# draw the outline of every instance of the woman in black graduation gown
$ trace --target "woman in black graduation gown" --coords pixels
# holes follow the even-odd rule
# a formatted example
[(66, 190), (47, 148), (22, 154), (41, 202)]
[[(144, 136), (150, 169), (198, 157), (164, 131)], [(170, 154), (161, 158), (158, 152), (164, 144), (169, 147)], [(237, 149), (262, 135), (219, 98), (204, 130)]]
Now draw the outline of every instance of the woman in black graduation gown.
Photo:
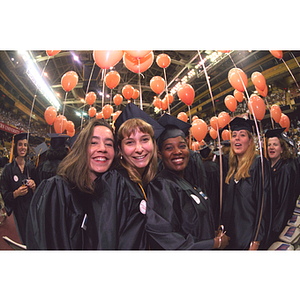
[(135, 203), (137, 213), (144, 218), (144, 226), (140, 228), (140, 232), (137, 232), (144, 242), (145, 249), (148, 249), (147, 235), (144, 228), (146, 220), (145, 216), (147, 208), (147, 198), (145, 191), (147, 184), (153, 179), (156, 174), (157, 168), (157, 152), (156, 139), (164, 129), (164, 128), (133, 103), (129, 103), (118, 117), (115, 123), (115, 129), (118, 149), (117, 162), (118, 162), (117, 171), (123, 176), (130, 191), (130, 196), (132, 199), (132, 203)]
[(13, 150), (14, 160), (5, 166), (1, 175), (1, 192), (7, 214), (9, 215), (13, 212), (16, 225), (20, 238), (23, 244), (26, 244), (26, 222), (29, 206), (36, 187), (34, 177), (34, 167), (31, 162), (25, 159), (29, 152), (29, 147), (27, 137), (27, 133), (22, 133), (14, 136), (13, 141)]
[(265, 136), (267, 139), (266, 143), (267, 147), (267, 158), (268, 158), (271, 170), (272, 186), (273, 221), (272, 229), (269, 244), (271, 244), (279, 239), (279, 235), (287, 224), (287, 222), (291, 217), (293, 213), (298, 195), (297, 193), (299, 182), (297, 179), (297, 172), (292, 153), (291, 153), (285, 140), (282, 134), (285, 128), (266, 130)]
[(146, 230), (149, 234), (150, 246), (151, 249), (161, 249), (170, 250), (181, 249), (208, 250), (218, 248), (223, 249), (228, 243), (229, 238), (219, 231), (217, 238), (215, 232), (213, 216), (209, 198), (205, 195), (199, 187), (192, 185), (184, 179), (184, 173), (189, 160), (189, 151), (184, 132), (175, 125), (167, 125), (175, 121), (172, 116), (165, 114), (163, 122), (165, 129), (158, 140), (159, 155), (163, 161), (164, 168), (149, 184), (147, 189), (148, 201), (146, 219), (147, 217)]
[[(272, 216), (270, 178), (270, 171), (268, 167), (267, 161), (263, 156), (263, 177), (262, 174), (262, 168), (261, 157), (256, 153), (254, 139), (251, 133), (254, 121), (236, 117), (229, 124), (231, 131), (231, 147), (229, 155), (229, 170), (225, 180), (227, 185), (226, 192), (223, 196), (222, 223), (225, 227), (226, 232), (230, 238), (230, 245), (224, 249), (239, 250), (246, 250), (255, 245), (259, 244), (259, 249), (267, 249), (267, 243), (271, 227)], [(258, 229), (261, 206), (263, 200), (263, 209), (262, 213), (261, 224)], [(257, 229), (259, 234), (256, 236)], [(255, 240), (257, 243), (251, 243)]]
[(71, 152), (60, 164), (57, 171), (58, 175), (46, 180), (43, 180), (37, 189), (31, 204), (27, 222), (27, 231), (28, 249), (50, 249), (71, 250), (90, 249), (109, 250), (126, 249), (130, 250), (139, 248), (141, 243), (140, 238), (136, 233), (143, 224), (143, 218), (136, 213), (136, 208), (129, 194), (128, 188), (124, 179), (116, 170), (109, 170), (114, 160), (115, 150), (113, 131), (110, 125), (103, 120), (93, 119), (80, 133), (72, 148)]

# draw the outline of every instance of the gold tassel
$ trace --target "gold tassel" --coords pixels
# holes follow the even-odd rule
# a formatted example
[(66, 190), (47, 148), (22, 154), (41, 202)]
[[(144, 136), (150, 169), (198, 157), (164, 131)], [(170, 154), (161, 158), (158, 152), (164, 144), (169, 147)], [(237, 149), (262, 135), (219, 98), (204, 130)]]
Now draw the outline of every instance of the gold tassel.
[(13, 137), (12, 142), (10, 155), (9, 162), (10, 164), (12, 162), (13, 152), (14, 143), (14, 139), (15, 135), (13, 135)]

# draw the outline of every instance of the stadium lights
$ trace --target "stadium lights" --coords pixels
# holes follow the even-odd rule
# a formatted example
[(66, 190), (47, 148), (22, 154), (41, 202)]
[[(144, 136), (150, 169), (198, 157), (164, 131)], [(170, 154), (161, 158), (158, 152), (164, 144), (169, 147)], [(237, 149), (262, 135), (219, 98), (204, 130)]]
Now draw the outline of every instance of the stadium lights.
[(60, 103), (55, 96), (50, 88), (47, 83), (43, 80), (42, 75), (34, 61), (31, 57), (30, 53), (27, 51), (18, 51), (18, 52), (21, 56), (26, 64), (27, 68), (26, 73), (39, 90), (49, 102), (52, 106), (54, 106), (58, 111), (60, 107)]

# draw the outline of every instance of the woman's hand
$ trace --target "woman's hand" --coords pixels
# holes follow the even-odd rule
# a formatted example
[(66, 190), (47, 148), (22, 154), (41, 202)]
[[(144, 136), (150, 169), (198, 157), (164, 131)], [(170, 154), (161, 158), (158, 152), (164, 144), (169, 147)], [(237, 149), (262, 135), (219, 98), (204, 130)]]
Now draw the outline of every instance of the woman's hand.
[(18, 198), (17, 197), (26, 195), (28, 192), (28, 187), (25, 185), (20, 186), (17, 190), (16, 189), (13, 193), (14, 198)]
[(33, 192), (34, 192), (36, 188), (36, 184), (35, 184), (34, 180), (30, 179), (27, 181), (27, 186), (33, 190)]

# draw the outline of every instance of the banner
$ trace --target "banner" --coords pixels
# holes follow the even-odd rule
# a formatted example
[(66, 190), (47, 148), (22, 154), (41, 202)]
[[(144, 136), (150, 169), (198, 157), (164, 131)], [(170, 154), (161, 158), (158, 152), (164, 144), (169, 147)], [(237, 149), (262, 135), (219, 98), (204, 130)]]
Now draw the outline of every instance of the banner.
[(8, 132), (12, 134), (18, 134), (23, 132), (23, 131), (18, 129), (14, 127), (1, 122), (0, 123), (0, 130), (2, 130)]

